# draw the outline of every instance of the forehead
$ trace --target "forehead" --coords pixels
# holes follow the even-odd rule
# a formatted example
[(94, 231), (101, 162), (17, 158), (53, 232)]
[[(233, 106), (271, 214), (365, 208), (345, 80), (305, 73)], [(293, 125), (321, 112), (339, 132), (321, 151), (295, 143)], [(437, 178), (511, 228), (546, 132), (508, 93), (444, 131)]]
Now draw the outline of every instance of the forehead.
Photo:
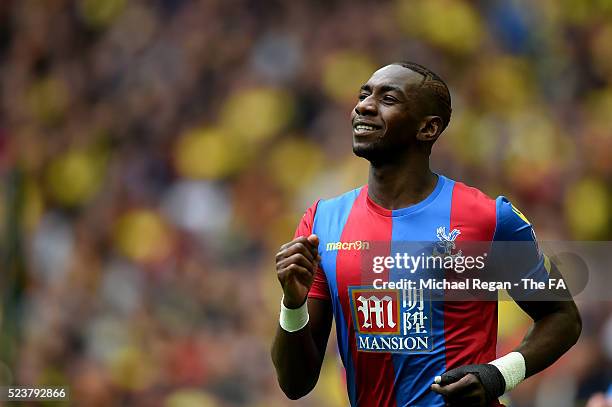
[(366, 84), (373, 88), (384, 86), (390, 86), (399, 87), (407, 91), (411, 86), (419, 85), (423, 80), (423, 76), (420, 74), (400, 65), (387, 65), (374, 72)]

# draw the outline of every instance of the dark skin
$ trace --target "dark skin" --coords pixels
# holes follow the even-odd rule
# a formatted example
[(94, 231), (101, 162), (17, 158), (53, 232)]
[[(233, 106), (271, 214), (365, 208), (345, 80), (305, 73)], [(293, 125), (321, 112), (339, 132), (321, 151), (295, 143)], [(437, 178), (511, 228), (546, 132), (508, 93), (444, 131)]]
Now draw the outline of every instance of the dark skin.
[[(388, 65), (375, 72), (360, 91), (359, 100), (352, 113), (354, 154), (369, 160), (368, 197), (381, 206), (391, 210), (406, 207), (424, 200), (435, 188), (437, 177), (429, 168), (429, 157), (432, 145), (442, 132), (444, 125), (441, 117), (422, 110), (419, 89), (423, 76), (399, 65)], [(317, 383), (331, 327), (332, 311), (330, 301), (308, 299), (310, 321), (303, 329), (289, 334), (279, 326), (272, 348), (272, 356), (281, 388), (290, 399), (297, 399), (309, 393)], [(569, 296), (567, 301), (530, 302), (517, 300), (518, 305), (535, 321), (517, 350), (526, 359), (526, 378), (551, 365), (576, 342), (581, 330), (580, 316), (574, 303)], [(276, 258), (277, 276), (283, 290), (285, 307), (298, 308), (306, 301), (320, 257), (317, 251), (318, 236), (299, 237), (281, 246)], [(485, 406), (485, 394), (483, 386), (475, 375), (469, 374), (458, 381), (444, 386), (432, 383), (431, 390), (443, 395), (449, 406)]]
[[(309, 393), (315, 386), (319, 376), (331, 328), (332, 318), (331, 302), (323, 300), (310, 299), (307, 304), (310, 317), (309, 323), (302, 329), (296, 332), (288, 332), (278, 327), (272, 350), (272, 359), (276, 368), (279, 383), (281, 388), (288, 398), (295, 400)], [(315, 270), (319, 260), (317, 252), (318, 240), (315, 234), (308, 237), (299, 237), (282, 246), (276, 257), (276, 263), (277, 275), (283, 289), (284, 296), (283, 301), (285, 306), (289, 308), (298, 308), (303, 304), (312, 284)]]

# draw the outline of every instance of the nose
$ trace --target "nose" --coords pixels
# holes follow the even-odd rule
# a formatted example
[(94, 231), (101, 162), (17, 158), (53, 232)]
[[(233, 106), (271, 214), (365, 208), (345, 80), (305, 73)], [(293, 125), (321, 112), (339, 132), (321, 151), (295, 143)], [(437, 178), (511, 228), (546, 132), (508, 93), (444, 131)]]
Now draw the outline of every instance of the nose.
[(372, 95), (370, 95), (359, 101), (355, 107), (355, 113), (362, 116), (369, 115), (376, 115), (377, 111), (376, 104)]

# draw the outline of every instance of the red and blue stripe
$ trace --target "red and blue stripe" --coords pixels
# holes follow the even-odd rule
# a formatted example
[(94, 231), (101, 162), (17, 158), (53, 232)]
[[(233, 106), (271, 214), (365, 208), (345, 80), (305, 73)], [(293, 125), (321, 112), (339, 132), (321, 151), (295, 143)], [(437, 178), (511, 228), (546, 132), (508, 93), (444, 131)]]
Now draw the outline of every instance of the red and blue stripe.
[[(448, 369), (465, 364), (487, 362), (495, 358), (497, 327), (497, 303), (431, 301), (431, 307), (433, 351), (425, 353), (405, 354), (378, 352), (358, 352), (349, 296), (349, 287), (364, 285), (362, 252), (351, 250), (325, 251), (325, 245), (329, 242), (369, 241), (376, 245), (377, 255), (392, 255), (402, 251), (402, 242), (417, 241), (427, 242), (436, 241), (436, 229), (443, 225), (447, 231), (458, 229), (462, 232), (456, 240), (473, 241), (492, 241), (495, 232), (496, 220), (496, 202), (475, 189), (439, 175), (438, 184), (428, 198), (418, 204), (398, 210), (387, 210), (377, 205), (368, 198), (367, 186), (352, 191), (333, 199), (320, 201), (312, 215), (312, 232), (319, 236), (321, 243), (322, 266), (329, 289), (336, 325), (340, 354), (346, 370), (349, 399), (352, 406), (444, 406), (443, 398), (429, 390), (433, 378)], [(381, 278), (392, 280), (399, 278), (395, 271), (385, 272)], [(312, 295), (321, 299), (319, 292)]]

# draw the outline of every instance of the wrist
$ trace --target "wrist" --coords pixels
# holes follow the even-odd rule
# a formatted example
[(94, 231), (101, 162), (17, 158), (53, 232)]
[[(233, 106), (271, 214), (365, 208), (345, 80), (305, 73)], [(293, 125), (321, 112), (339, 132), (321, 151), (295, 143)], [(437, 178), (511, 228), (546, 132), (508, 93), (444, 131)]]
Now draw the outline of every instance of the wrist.
[(301, 307), (305, 304), (307, 300), (307, 295), (304, 299), (300, 300), (295, 300), (288, 297), (283, 294), (282, 301), (282, 305), (291, 310), (300, 308)]
[(525, 379), (526, 367), (524, 356), (519, 352), (512, 352), (508, 354), (488, 363), (494, 366), (499, 370), (505, 381), (505, 392), (511, 391), (513, 389), (521, 382)]
[(298, 331), (302, 329), (307, 325), (309, 321), (309, 317), (307, 305), (307, 301), (305, 299), (302, 305), (297, 308), (289, 308), (284, 304), (284, 295), (281, 301), (281, 308), (280, 312), (279, 323), (282, 329), (288, 332), (294, 332)]

